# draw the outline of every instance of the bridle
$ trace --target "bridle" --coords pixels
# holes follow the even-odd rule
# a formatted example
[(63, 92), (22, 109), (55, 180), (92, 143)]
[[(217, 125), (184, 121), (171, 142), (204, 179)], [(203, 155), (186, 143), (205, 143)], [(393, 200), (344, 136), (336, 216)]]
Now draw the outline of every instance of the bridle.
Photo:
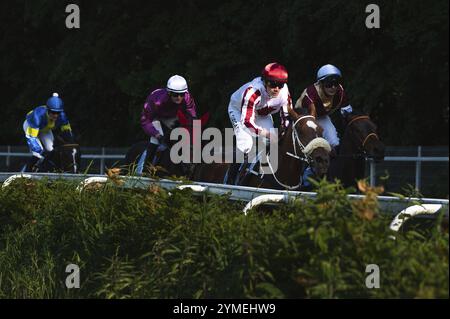
[[(292, 135), (291, 133), (292, 141), (292, 146), (295, 154), (289, 153), (291, 152), (286, 152), (286, 155), (290, 156), (298, 160), (303, 161), (311, 165), (312, 160), (311, 156), (305, 153), (304, 152), (306, 146), (302, 143), (298, 133), (296, 129), (297, 124), (301, 121), (306, 118), (310, 118), (315, 119), (315, 117), (311, 115), (307, 115), (298, 118), (292, 125)], [(270, 162), (269, 154), (266, 154), (266, 159), (272, 175), (275, 181), (281, 186), (287, 189), (292, 190), (299, 188), (303, 182), (302, 175), (299, 180), (300, 180), (298, 184), (294, 186), (287, 185), (278, 180), (272, 166)], [(301, 153), (302, 154), (297, 154), (297, 144), (299, 148)], [(261, 180), (264, 176), (264, 173), (261, 177)], [(317, 132), (315, 137), (318, 137)]]
[[(368, 157), (365, 155), (367, 155), (365, 149), (365, 145), (369, 139), (371, 137), (375, 137), (378, 141), (379, 139), (378, 135), (374, 132), (370, 133), (364, 138), (361, 138), (359, 142), (358, 150), (361, 151), (361, 155), (364, 157)], [(348, 124), (347, 123), (347, 127), (349, 127), (355, 122), (359, 120), (370, 120), (370, 117), (365, 115), (361, 116), (358, 116), (350, 120)]]
[[(291, 152), (286, 152), (287, 155), (293, 157), (297, 159), (305, 162), (309, 164), (312, 162), (312, 157), (311, 159), (310, 155), (304, 153), (304, 151), (307, 145), (305, 145), (302, 143), (298, 133), (296, 129), (297, 124), (301, 121), (306, 118), (310, 118), (315, 119), (315, 117), (311, 115), (306, 115), (308, 116), (303, 116), (297, 119), (294, 123), (292, 127), (292, 145), (294, 152), (294, 154), (290, 153)], [(301, 153), (299, 156), (297, 153), (297, 145), (299, 146)], [(316, 137), (318, 137), (317, 133), (316, 132)]]
[(78, 171), (77, 155), (78, 151), (77, 149), (79, 146), (79, 144), (64, 144), (59, 146), (59, 152), (61, 169), (64, 169), (63, 158), (62, 154), (66, 151), (64, 150), (69, 150), (70, 148), (70, 154), (72, 158), (72, 166), (73, 172), (75, 175)]

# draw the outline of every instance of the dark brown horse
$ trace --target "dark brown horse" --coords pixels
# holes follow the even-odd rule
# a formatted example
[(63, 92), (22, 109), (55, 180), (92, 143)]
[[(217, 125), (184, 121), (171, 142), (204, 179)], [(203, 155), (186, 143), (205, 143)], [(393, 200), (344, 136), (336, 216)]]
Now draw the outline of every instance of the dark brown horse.
[(328, 176), (331, 181), (338, 179), (346, 187), (355, 186), (357, 180), (365, 178), (365, 169), (366, 159), (370, 158), (378, 162), (384, 159), (385, 146), (380, 140), (377, 132), (377, 128), (368, 115), (356, 112), (345, 115), (344, 122), (344, 134), (340, 144), (339, 154), (331, 163)]
[(35, 158), (30, 158), (28, 164), (24, 166), (21, 171), (26, 172), (44, 173), (48, 172), (53, 173), (71, 173), (78, 174), (80, 169), (81, 154), (79, 144), (74, 143), (73, 140), (66, 141), (59, 135), (55, 133), (54, 146), (52, 151), (47, 153), (43, 161), (37, 164)]
[[(279, 189), (297, 190), (301, 189), (303, 172), (307, 165), (311, 165), (314, 169), (318, 178), (326, 175), (329, 164), (329, 155), (330, 149), (329, 145), (322, 137), (323, 129), (319, 126), (314, 117), (308, 115), (296, 113), (292, 108), (289, 108), (291, 121), (289, 126), (279, 139), (278, 148), (278, 169), (275, 173), (270, 163), (271, 156), (266, 156), (266, 161), (262, 160), (263, 163), (258, 164), (254, 167), (250, 166), (247, 170), (241, 170), (239, 185)], [(231, 164), (223, 163), (215, 163), (213, 164), (202, 164), (198, 166), (194, 175), (194, 180), (203, 182), (224, 183), (225, 177)], [(271, 172), (261, 174), (258, 166), (262, 164), (267, 163), (265, 171)]]

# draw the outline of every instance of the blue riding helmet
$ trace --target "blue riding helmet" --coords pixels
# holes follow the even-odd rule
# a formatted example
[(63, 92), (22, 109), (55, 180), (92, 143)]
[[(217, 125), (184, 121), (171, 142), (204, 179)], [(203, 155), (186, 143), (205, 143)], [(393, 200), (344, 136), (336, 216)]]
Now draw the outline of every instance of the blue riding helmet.
[(53, 95), (52, 97), (48, 99), (46, 104), (48, 109), (53, 112), (57, 112), (59, 113), (64, 111), (63, 106), (64, 105), (62, 100), (59, 96), (58, 93), (53, 93)]
[(342, 73), (341, 72), (338, 68), (333, 65), (329, 64), (326, 64), (319, 69), (317, 73), (317, 81), (319, 81), (323, 80), (328, 77), (333, 76), (342, 77)]

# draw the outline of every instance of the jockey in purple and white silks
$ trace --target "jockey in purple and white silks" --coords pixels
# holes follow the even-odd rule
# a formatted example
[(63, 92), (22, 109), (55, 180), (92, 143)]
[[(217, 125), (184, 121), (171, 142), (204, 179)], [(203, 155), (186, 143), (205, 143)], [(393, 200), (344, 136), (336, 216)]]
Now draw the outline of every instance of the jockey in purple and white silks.
[(352, 108), (348, 101), (346, 94), (342, 85), (341, 84), (342, 73), (337, 67), (328, 64), (323, 66), (318, 70), (316, 82), (304, 90), (295, 105), (295, 109), (304, 108), (308, 109), (310, 115), (315, 116), (317, 121), (324, 130), (323, 135), (325, 139), (329, 142), (332, 148), (336, 149), (339, 145), (339, 138), (336, 129), (329, 116), (332, 113), (339, 109), (342, 114), (345, 112), (351, 112)]
[(147, 135), (156, 139), (156, 143), (163, 135), (160, 121), (169, 124), (167, 125), (170, 129), (172, 123), (177, 119), (177, 112), (181, 109), (186, 111), (192, 118), (196, 118), (196, 106), (193, 96), (189, 93), (186, 80), (182, 76), (175, 75), (168, 80), (167, 87), (155, 90), (147, 97), (141, 117), (141, 125), (144, 131)]
[(52, 97), (48, 99), (46, 105), (37, 107), (28, 113), (23, 124), (23, 128), (28, 145), (33, 157), (29, 163), (27, 170), (30, 170), (37, 163), (42, 163), (46, 153), (53, 151), (53, 146), (54, 138), (52, 130), (57, 129), (61, 129), (62, 137), (66, 140), (73, 140), (73, 135), (72, 130), (67, 116), (63, 107), (64, 105), (62, 100), (57, 93), (54, 93)]
[(149, 157), (153, 158), (154, 152), (166, 150), (167, 146), (164, 140), (164, 134), (161, 122), (169, 129), (175, 128), (178, 119), (177, 114), (180, 110), (192, 119), (197, 119), (196, 108), (196, 104), (192, 95), (188, 90), (187, 81), (181, 76), (175, 75), (169, 78), (166, 88), (158, 89), (150, 93), (146, 100), (140, 119), (141, 125), (144, 131), (150, 138), (150, 143), (145, 158)]

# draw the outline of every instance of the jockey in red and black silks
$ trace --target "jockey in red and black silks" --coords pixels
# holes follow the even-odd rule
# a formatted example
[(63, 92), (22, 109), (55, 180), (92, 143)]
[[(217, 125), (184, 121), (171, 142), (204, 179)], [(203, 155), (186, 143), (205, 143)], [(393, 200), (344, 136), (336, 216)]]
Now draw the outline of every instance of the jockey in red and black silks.
[(345, 91), (341, 83), (342, 74), (338, 68), (329, 64), (321, 67), (318, 72), (316, 82), (305, 89), (296, 103), (295, 109), (304, 108), (308, 109), (310, 115), (315, 116), (319, 124), (324, 130), (323, 134), (325, 139), (329, 142), (332, 147), (335, 148), (339, 145), (339, 138), (336, 129), (329, 116), (331, 114), (337, 110), (341, 110), (341, 113), (347, 112), (351, 112), (352, 108), (348, 101)]

